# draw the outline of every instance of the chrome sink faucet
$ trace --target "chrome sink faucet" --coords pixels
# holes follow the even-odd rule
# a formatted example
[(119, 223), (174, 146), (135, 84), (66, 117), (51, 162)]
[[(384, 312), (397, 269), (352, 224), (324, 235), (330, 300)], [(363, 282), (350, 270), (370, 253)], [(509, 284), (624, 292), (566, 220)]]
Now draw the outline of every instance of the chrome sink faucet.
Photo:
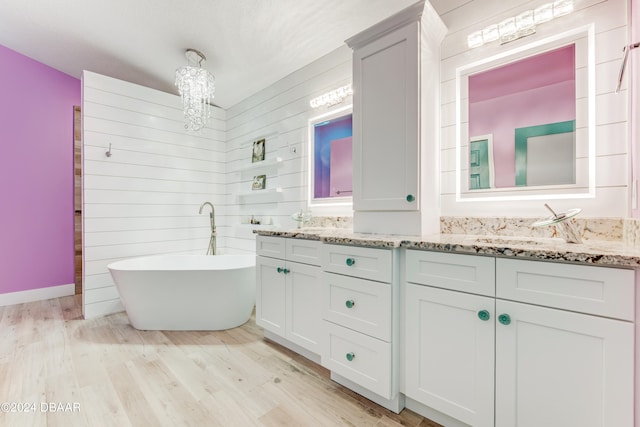
[(210, 218), (211, 234), (209, 244), (209, 246), (207, 250), (206, 255), (216, 255), (216, 237), (215, 214), (215, 210), (213, 204), (207, 201), (202, 204), (199, 209), (199, 214), (202, 214), (205, 206), (208, 205), (211, 207)]

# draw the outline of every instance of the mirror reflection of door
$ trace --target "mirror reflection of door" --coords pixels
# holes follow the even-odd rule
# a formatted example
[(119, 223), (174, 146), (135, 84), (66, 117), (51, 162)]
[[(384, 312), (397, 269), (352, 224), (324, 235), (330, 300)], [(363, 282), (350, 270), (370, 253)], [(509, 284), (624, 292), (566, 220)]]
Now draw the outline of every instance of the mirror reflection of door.
[(575, 120), (527, 127), (515, 129), (515, 170), (517, 186), (531, 186), (569, 184), (576, 184), (576, 175), (575, 160), (576, 156), (575, 139)]
[(492, 139), (491, 135), (470, 138), (469, 165), (469, 190), (494, 188), (493, 177), (493, 160)]

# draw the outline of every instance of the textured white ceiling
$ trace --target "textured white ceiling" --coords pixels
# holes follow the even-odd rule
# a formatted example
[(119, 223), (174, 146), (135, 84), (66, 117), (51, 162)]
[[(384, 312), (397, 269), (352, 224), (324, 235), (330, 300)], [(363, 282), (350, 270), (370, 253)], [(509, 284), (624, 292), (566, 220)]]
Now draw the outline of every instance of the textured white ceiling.
[[(416, 0), (109, 0), (1, 0), (0, 5), (0, 44), (77, 78), (84, 69), (172, 93), (177, 93), (173, 84), (175, 68), (186, 64), (185, 48), (196, 48), (208, 57), (204, 66), (216, 76), (216, 105), (227, 108), (313, 61), (343, 45), (344, 40), (416, 2)], [(439, 0), (433, 2), (435, 9), (451, 10), (451, 1)], [(455, 0), (458, 5), (469, 1)]]

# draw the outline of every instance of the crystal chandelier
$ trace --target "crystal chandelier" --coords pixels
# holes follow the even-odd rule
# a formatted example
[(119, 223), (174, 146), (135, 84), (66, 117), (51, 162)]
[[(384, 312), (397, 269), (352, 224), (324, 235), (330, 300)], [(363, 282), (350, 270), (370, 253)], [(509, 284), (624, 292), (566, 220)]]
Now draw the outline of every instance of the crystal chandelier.
[(182, 98), (184, 113), (187, 122), (184, 128), (199, 132), (205, 125), (210, 115), (210, 103), (214, 96), (215, 86), (215, 77), (209, 72), (201, 67), (206, 58), (200, 51), (193, 49), (187, 49), (185, 55), (189, 65), (177, 68), (175, 83)]

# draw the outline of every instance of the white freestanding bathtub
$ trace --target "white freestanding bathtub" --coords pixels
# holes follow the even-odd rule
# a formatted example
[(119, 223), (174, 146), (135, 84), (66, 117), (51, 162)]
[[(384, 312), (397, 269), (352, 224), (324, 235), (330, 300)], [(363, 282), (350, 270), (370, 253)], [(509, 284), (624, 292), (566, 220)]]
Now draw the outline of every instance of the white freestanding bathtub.
[(160, 255), (116, 261), (108, 266), (132, 326), (142, 330), (221, 330), (233, 328), (243, 324), (250, 318), (255, 302), (255, 255)]

